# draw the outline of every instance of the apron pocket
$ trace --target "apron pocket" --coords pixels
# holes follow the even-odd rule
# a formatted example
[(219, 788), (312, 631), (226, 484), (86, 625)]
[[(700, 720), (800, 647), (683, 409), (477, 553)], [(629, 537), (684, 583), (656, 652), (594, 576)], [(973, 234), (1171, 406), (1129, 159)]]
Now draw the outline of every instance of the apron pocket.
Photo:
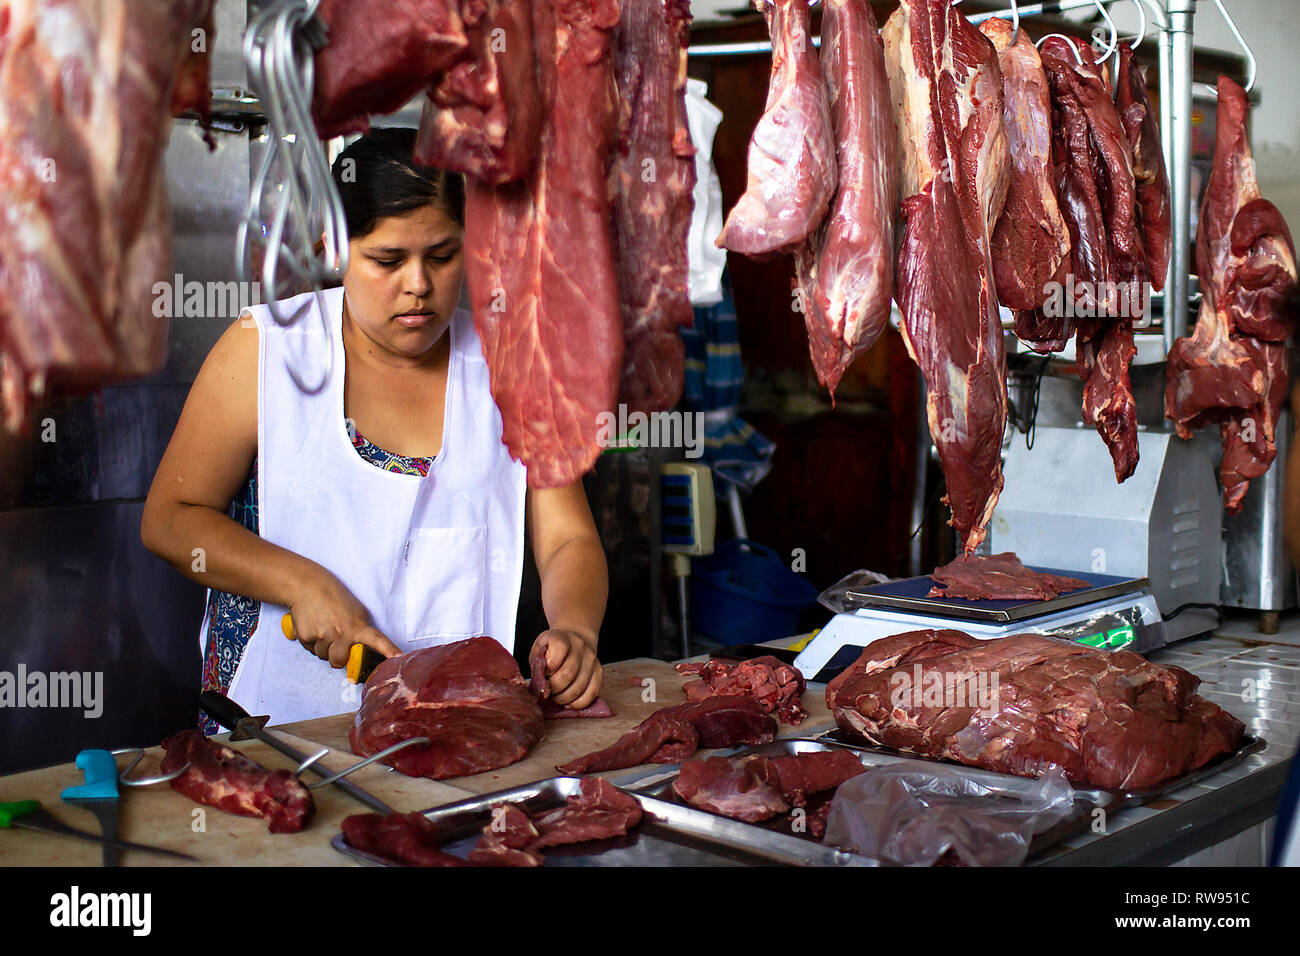
[(406, 639), (422, 646), (480, 636), (483, 632), (487, 545), (486, 524), (461, 528), (417, 528), (409, 539), (403, 568), (406, 600)]

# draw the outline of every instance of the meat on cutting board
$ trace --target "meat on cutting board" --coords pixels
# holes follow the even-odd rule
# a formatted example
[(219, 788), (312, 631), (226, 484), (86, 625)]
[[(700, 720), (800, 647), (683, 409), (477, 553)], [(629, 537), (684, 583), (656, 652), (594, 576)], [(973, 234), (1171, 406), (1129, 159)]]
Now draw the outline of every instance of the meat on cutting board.
[(775, 713), (784, 724), (798, 725), (807, 714), (801, 699), (805, 684), (803, 676), (797, 668), (770, 655), (734, 663), (716, 659), (703, 662), (686, 662), (675, 665), (677, 672), (684, 675), (697, 675), (700, 679), (684, 684), (683, 690), (688, 700), (700, 700), (712, 696), (745, 696), (757, 700), (767, 713)]
[(384, 761), (406, 775), (437, 779), (469, 775), (504, 767), (521, 759), (544, 734), (543, 714), (510, 653), (490, 637), (480, 637), (422, 649), (382, 661), (369, 678), (349, 738), (354, 753), (365, 757), (413, 737), (429, 737), (430, 745), (406, 747)]
[(160, 767), (165, 775), (188, 765), (188, 769), (170, 782), (173, 789), (195, 801), (233, 814), (267, 819), (270, 833), (297, 833), (310, 821), (315, 811), (314, 801), (306, 787), (288, 770), (271, 771), (229, 747), (211, 741), (196, 729), (188, 729), (162, 741), (165, 754)]
[(328, 31), (329, 43), (315, 54), (312, 115), (322, 139), (369, 129), (369, 115), (393, 113), (419, 94), (439, 73), (466, 55), (468, 40), (457, 0), (321, 0), (317, 15)]
[(827, 0), (822, 13), (820, 60), (831, 114), (838, 183), (826, 220), (794, 252), (813, 361), (819, 380), (833, 395), (841, 377), (857, 356), (872, 346), (888, 324), (894, 285), (894, 216), (898, 201), (897, 140), (881, 38), (868, 0)]
[(614, 218), (625, 348), (619, 401), (631, 411), (647, 413), (671, 409), (681, 398), (684, 379), (684, 346), (678, 329), (692, 326), (694, 315), (688, 288), (688, 247), (696, 174), (686, 110), (687, 49), (691, 19), (689, 0), (643, 0), (622, 3), (614, 57), (619, 99), (619, 147), (616, 157)]
[(1003, 114), (1010, 155), (1010, 167), (1006, 201), (992, 236), (992, 254), (996, 290), (1001, 304), (1011, 310), (1035, 311), (1046, 303), (1052, 282), (1059, 282), (1070, 251), (1070, 235), (1057, 201), (1052, 150), (1052, 122), (1050, 88), (1038, 52), (1026, 33), (1005, 20), (994, 18), (984, 21), (979, 29), (994, 43), (1003, 80)]
[(1056, 763), (1073, 784), (1113, 789), (1143, 789), (1200, 767), (1237, 747), (1245, 728), (1234, 716), (1194, 694), (1200, 680), (1181, 668), (1158, 666), (1127, 650), (1109, 652), (1031, 634), (981, 641), (955, 631), (917, 631), (888, 637), (867, 646), (860, 658), (827, 686), (827, 701), (843, 731), (874, 744), (1000, 772), (1036, 776)]
[(1158, 119), (1148, 93), (1142, 68), (1135, 63), (1132, 48), (1128, 42), (1120, 41), (1115, 101), (1131, 148), (1137, 195), (1138, 223), (1146, 261), (1147, 275), (1155, 291), (1163, 289), (1172, 251), (1172, 211), (1169, 181), (1163, 155)]
[(674, 792), (691, 806), (745, 822), (758, 822), (807, 805), (809, 797), (836, 788), (845, 781), (866, 771), (858, 757), (848, 750), (831, 750), (776, 757), (762, 756), (696, 758), (685, 762), (673, 784)]
[(623, 331), (613, 246), (610, 168), (619, 112), (609, 45), (620, 16), (617, 0), (580, 0), (553, 5), (552, 0), (534, 0), (534, 46), (538, 57), (543, 126), (538, 160), (526, 181), (497, 188), (468, 181), (466, 203), (466, 267), (469, 296), (490, 374), (491, 390), (503, 418), (503, 440), (513, 456), (527, 467), (529, 486), (547, 488), (570, 484), (590, 469), (601, 451), (599, 416), (614, 407), (623, 366)]
[(689, 702), (660, 709), (605, 749), (578, 758), (558, 767), (560, 773), (576, 775), (622, 769), (646, 763), (673, 763), (690, 757), (698, 747), (713, 748), (766, 743), (775, 738), (777, 723), (756, 700), (746, 697), (724, 696)]
[(453, 64), (438, 74), (427, 91), (415, 147), (414, 158), (425, 165), (470, 175), (486, 184), (497, 185), (525, 178), (537, 158), (542, 112), (538, 92), (537, 62), (532, 39), (532, 0), (494, 0), (453, 4), (448, 0), (439, 1), (459, 11), (466, 40), (465, 49)]
[(1003, 119), (1002, 79), (994, 46), (946, 0), (904, 0), (882, 30), (900, 148), (904, 227), (896, 267), (896, 297), (903, 316), (902, 330), (909, 353), (921, 369), (927, 385), (927, 419), (946, 479), (946, 498), (962, 548), (971, 552), (980, 544), (1002, 488), (1001, 447), (1006, 419), (1005, 357), (990, 250), (992, 231), (1006, 199), (1009, 157)]
[(439, 834), (435, 825), (421, 812), (384, 814), (376, 813), (350, 815), (342, 821), (342, 830), (346, 841), (356, 849), (408, 866), (436, 867), (469, 865), (466, 860), (441, 850)]
[(825, 216), (836, 189), (835, 143), (825, 86), (812, 44), (808, 0), (756, 0), (755, 5), (767, 16), (772, 43), (772, 68), (765, 110), (752, 135), (748, 153), (746, 190), (729, 214), (716, 245), (755, 259), (765, 259), (792, 252), (818, 228)]
[(170, 219), (162, 164), (174, 108), (206, 110), (207, 92), (191, 46), (191, 30), (208, 22), (210, 0), (0, 0), (0, 166), (4, 197), (0, 205), (0, 404), (6, 429), (15, 431), (26, 426), (30, 404), (63, 392), (77, 392), (156, 371), (166, 358), (167, 318), (155, 315), (157, 281), (170, 278)]
[(1175, 422), (1179, 436), (1189, 439), (1194, 430), (1216, 421), (1222, 424), (1223, 457), (1220, 471), (1226, 512), (1238, 514), (1251, 480), (1264, 475), (1276, 455), (1276, 426), (1287, 391), (1286, 344), (1295, 318), (1288, 300), (1295, 294), (1297, 272), (1294, 245), (1288, 228), (1276, 206), (1261, 197), (1246, 136), (1249, 102), (1244, 91), (1231, 78), (1219, 78), (1214, 161), (1201, 213), (1197, 241), (1197, 265), (1203, 295), (1198, 321), (1191, 337), (1177, 339), (1168, 357), (1165, 402), (1166, 415)]
[(643, 814), (640, 802), (601, 779), (589, 778), (581, 781), (579, 793), (569, 797), (561, 807), (531, 815), (520, 805), (506, 804), (496, 810), (469, 858), (475, 864), (501, 866), (540, 866), (544, 861), (542, 852), (545, 848), (601, 840), (624, 835), (641, 821)]
[(603, 698), (599, 698), (587, 707), (576, 710), (564, 705), (557, 705), (550, 700), (551, 692), (547, 677), (547, 654), (550, 641), (550, 637), (545, 637), (535, 643), (530, 654), (530, 673), (529, 690), (537, 699), (542, 709), (545, 719), (582, 718), (605, 718), (613, 716), (613, 712), (609, 705)]
[(935, 584), (926, 597), (971, 600), (1017, 600), (1040, 601), (1053, 599), (1060, 594), (1090, 586), (1088, 582), (1080, 579), (1034, 571), (1024, 566), (1014, 553), (1006, 552), (996, 555), (959, 555), (955, 560), (931, 573)]

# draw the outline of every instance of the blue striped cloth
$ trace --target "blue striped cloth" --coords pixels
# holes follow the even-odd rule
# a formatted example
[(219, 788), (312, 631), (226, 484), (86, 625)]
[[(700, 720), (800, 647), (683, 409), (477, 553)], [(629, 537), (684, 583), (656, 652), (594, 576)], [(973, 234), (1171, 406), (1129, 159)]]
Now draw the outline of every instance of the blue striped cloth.
[(688, 410), (704, 412), (704, 448), (701, 460), (713, 469), (717, 496), (726, 498), (731, 484), (748, 494), (769, 471), (775, 444), (737, 415), (743, 381), (743, 374), (734, 302), (728, 277), (724, 274), (722, 301), (710, 307), (694, 309), (694, 329), (681, 331), (686, 354), (683, 404)]

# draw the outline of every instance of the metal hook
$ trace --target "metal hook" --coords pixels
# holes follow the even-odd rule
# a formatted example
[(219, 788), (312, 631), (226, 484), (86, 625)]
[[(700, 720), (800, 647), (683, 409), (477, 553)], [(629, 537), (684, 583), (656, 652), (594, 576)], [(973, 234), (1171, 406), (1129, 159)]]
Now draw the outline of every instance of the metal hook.
[[(408, 739), (383, 750), (363, 760), (308, 786), (308, 790), (314, 790), (332, 783), (370, 764), (383, 759), (405, 748), (416, 745), (428, 746), (432, 741), (426, 737), (417, 737)], [(300, 773), (326, 753), (327, 749), (309, 758), (294, 774)]]
[(1146, 14), (1146, 8), (1142, 0), (1133, 0), (1139, 14), (1139, 26), (1137, 35), (1130, 44), (1130, 49), (1135, 52), (1144, 39), (1147, 25)]
[(135, 753), (135, 759), (131, 761), (124, 771), (119, 772), (118, 779), (119, 783), (126, 786), (141, 787), (170, 781), (183, 775), (191, 766), (191, 762), (187, 761), (183, 766), (176, 770), (159, 776), (140, 778), (129, 778), (129, 774), (143, 759), (145, 752), (141, 747), (129, 747), (110, 751), (115, 756), (130, 753)]
[(1247, 57), (1248, 65), (1247, 81), (1244, 90), (1247, 94), (1252, 90), (1256, 80), (1257, 68), (1257, 62), (1252, 50), (1245, 40), (1233, 19), (1228, 12), (1222, 0), (1213, 0), (1220, 11), (1234, 37), (1242, 48)]
[(1041, 50), (1042, 44), (1048, 39), (1052, 37), (1056, 37), (1064, 40), (1074, 56), (1078, 65), (1083, 67), (1083, 61), (1080, 53), (1072, 38), (1059, 33), (1046, 34), (1035, 43), (1035, 48)]
[[(1119, 40), (1117, 27), (1106, 8), (1101, 0), (1094, 0), (1095, 5), (1109, 28), (1110, 42), (1106, 48), (1105, 54), (1095, 61), (1099, 67), (1108, 60), (1117, 49)], [(1094, 41), (1098, 40), (1094, 31)]]

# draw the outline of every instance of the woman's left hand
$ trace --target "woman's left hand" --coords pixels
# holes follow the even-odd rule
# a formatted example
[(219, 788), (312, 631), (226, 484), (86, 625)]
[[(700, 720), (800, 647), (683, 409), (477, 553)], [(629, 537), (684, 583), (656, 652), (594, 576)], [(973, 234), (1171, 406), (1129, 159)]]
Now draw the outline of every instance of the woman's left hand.
[(603, 678), (603, 669), (596, 655), (593, 642), (575, 630), (566, 628), (554, 628), (540, 634), (533, 646), (546, 639), (546, 674), (551, 693), (550, 700), (557, 705), (580, 709), (590, 706), (599, 695)]

